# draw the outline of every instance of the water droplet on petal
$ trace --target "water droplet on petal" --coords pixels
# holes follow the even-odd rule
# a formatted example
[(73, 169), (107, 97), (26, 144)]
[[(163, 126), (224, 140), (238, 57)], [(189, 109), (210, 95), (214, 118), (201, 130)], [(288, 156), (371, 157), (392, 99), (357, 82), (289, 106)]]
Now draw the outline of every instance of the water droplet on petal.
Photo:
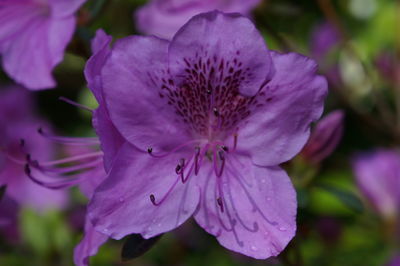
[(160, 227), (161, 227), (161, 223), (158, 223), (157, 226)]
[(120, 197), (119, 200), (120, 202), (124, 202), (124, 198), (122, 197)]
[(280, 231), (286, 231), (287, 230), (286, 227), (282, 226), (278, 228)]
[(106, 229), (105, 227), (103, 230), (103, 233), (107, 233), (108, 231), (107, 227)]
[(253, 251), (257, 251), (259, 249), (255, 246), (251, 246), (251, 250)]
[(269, 197), (267, 197), (267, 201), (271, 201), (271, 198)]

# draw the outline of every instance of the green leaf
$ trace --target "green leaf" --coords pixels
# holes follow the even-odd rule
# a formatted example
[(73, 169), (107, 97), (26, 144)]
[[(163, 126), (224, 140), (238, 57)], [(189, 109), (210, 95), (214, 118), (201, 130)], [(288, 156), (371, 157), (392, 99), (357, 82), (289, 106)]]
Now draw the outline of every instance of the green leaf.
[(148, 251), (155, 245), (162, 235), (157, 236), (149, 239), (145, 239), (139, 234), (133, 234), (128, 236), (126, 241), (123, 246), (121, 254), (121, 258), (123, 261), (127, 261), (141, 256)]
[(318, 187), (330, 193), (336, 197), (344, 204), (349, 208), (356, 212), (360, 213), (364, 211), (364, 207), (360, 199), (353, 193), (347, 190), (337, 187), (326, 184), (319, 184)]

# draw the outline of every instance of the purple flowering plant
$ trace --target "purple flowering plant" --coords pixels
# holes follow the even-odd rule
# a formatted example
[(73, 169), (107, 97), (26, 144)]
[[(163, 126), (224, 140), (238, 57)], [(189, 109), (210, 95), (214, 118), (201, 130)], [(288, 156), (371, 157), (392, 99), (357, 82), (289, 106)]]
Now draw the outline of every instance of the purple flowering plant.
[[(295, 192), (287, 175), (279, 166), (300, 151), (309, 136), (309, 125), (321, 115), (326, 89), (326, 80), (316, 74), (316, 64), (310, 59), (294, 53), (282, 54), (268, 50), (262, 38), (251, 22), (246, 18), (237, 14), (226, 14), (216, 11), (195, 16), (176, 34), (171, 42), (156, 38), (135, 36), (122, 39), (115, 43), (101, 66), (97, 65), (92, 67), (101, 68), (97, 85), (102, 86), (102, 96), (110, 118), (98, 117), (98, 122), (110, 120), (126, 141), (118, 150), (107, 178), (95, 191), (88, 207), (88, 215), (96, 230), (117, 239), (133, 233), (141, 234), (146, 239), (176, 228), (193, 215), (197, 223), (227, 248), (255, 258), (266, 258), (277, 255), (295, 234), (296, 199)], [(113, 138), (103, 138), (102, 145), (109, 145)], [(106, 134), (100, 130), (99, 135)]]
[[(389, 1), (366, 1), (360, 10), (356, 0), (344, 5), (335, 1), (245, 0), (133, 0), (121, 1), (91, 0), (0, 0), (0, 265), (115, 265), (120, 260), (130, 265), (397, 265), (400, 242), (398, 202), (399, 93), (395, 71), (398, 43), (386, 33), (393, 31), (395, 5)], [(72, 105), (59, 104), (57, 98)], [(7, 86), (12, 81), (20, 85)]]

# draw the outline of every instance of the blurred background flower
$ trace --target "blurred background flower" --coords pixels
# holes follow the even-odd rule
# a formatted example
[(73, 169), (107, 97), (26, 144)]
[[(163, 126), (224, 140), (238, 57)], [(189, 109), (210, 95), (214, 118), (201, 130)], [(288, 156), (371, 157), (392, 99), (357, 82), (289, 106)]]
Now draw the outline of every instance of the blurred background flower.
[(142, 33), (148, 35), (154, 35), (160, 37), (160, 38), (171, 39), (178, 30), (182, 26), (192, 17), (197, 14), (215, 10), (219, 10), (225, 12), (235, 12), (250, 16), (251, 11), (261, 0), (152, 0), (134, 12), (134, 17), (137, 29)]

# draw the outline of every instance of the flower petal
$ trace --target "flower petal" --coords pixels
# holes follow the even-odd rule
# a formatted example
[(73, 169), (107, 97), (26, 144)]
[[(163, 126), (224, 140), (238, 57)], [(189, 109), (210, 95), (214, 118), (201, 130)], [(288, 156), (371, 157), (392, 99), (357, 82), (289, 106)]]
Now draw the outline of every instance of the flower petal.
[(82, 4), (88, 0), (49, 0), (49, 2), (51, 6), (52, 12), (52, 16), (55, 17), (64, 17), (73, 15), (80, 7)]
[[(97, 189), (89, 205), (89, 216), (97, 230), (115, 239), (119, 239), (129, 234), (139, 233), (146, 239), (173, 229), (181, 224), (192, 215), (198, 205), (199, 197), (199, 190), (195, 184), (189, 180), (184, 184), (180, 181), (180, 176), (176, 174), (174, 170), (181, 159), (187, 157), (188, 152), (177, 152), (162, 158), (156, 158), (126, 143), (120, 150), (108, 177)], [(157, 206), (154, 205), (150, 199), (150, 195), (154, 195)]]
[(75, 26), (75, 19), (72, 17), (56, 20), (52, 20), (41, 16), (34, 17), (25, 28), (6, 40), (0, 43), (0, 48), (2, 56), (4, 70), (16, 81), (21, 84), (30, 89), (40, 89), (55, 87), (55, 82), (51, 74), (54, 67), (62, 60), (65, 48), (67, 44), (70, 40)]
[(79, 184), (79, 187), (82, 192), (88, 199), (92, 198), (94, 192), (99, 185), (104, 181), (107, 176), (105, 169), (103, 165), (99, 165), (99, 166), (91, 170), (83, 172), (84, 173), (80, 174), (82, 180)]
[(166, 75), (167, 63), (167, 52), (168, 42), (154, 37), (145, 37), (133, 36), (117, 41), (102, 71), (102, 80), (105, 99), (111, 119), (116, 127), (123, 137), (142, 150), (146, 150), (150, 147), (163, 148), (164, 144), (177, 143), (182, 143), (184, 136), (183, 132), (174, 121), (178, 118), (174, 110), (159, 94), (161, 78)]
[(304, 147), (301, 153), (304, 158), (309, 161), (313, 163), (319, 163), (331, 154), (335, 150), (341, 139), (343, 134), (344, 128), (344, 112), (341, 110), (333, 111), (327, 115), (316, 124), (307, 143)]
[(101, 145), (101, 149), (103, 152), (104, 167), (106, 172), (110, 172), (109, 171), (117, 153), (125, 141), (121, 135), (117, 130), (114, 125), (111, 121), (108, 113), (105, 106), (102, 105), (97, 108), (93, 114), (93, 118), (92, 123), (96, 133), (99, 137)]
[[(297, 204), (295, 191), (286, 173), (278, 167), (260, 167), (253, 165), (249, 157), (229, 155), (226, 167), (222, 176), (218, 179), (210, 169), (211, 174), (202, 176), (202, 199), (199, 210), (195, 216), (196, 221), (208, 232), (216, 236), (220, 244), (229, 249), (258, 259), (263, 259), (276, 255), (282, 251), (295, 234), (296, 228), (296, 208)], [(221, 198), (218, 204), (219, 197)]]
[(104, 153), (104, 165), (107, 173), (110, 169), (111, 165), (116, 155), (118, 150), (125, 141), (110, 119), (108, 111), (103, 98), (103, 88), (101, 78), (101, 71), (105, 62), (112, 51), (109, 46), (112, 39), (112, 37), (108, 35), (102, 30), (98, 30), (95, 37), (92, 41), (92, 46), (93, 54), (88, 61), (85, 67), (85, 76), (88, 83), (88, 86), (96, 98), (100, 106), (94, 111), (92, 123), (97, 135), (99, 136), (101, 143), (101, 148)]
[(237, 12), (248, 16), (250, 10), (256, 6), (261, 0), (232, 0), (228, 1), (224, 0), (210, 1), (182, 1), (178, 4), (176, 1), (154, 0), (149, 2), (137, 10), (134, 15), (136, 27), (143, 33), (149, 35), (153, 35), (167, 39), (171, 39), (178, 30), (183, 25), (191, 18), (197, 14), (214, 10), (220, 10), (226, 12)]
[[(218, 179), (210, 170), (208, 175), (203, 173), (199, 179), (202, 187), (202, 199), (199, 210), (195, 216), (196, 221), (208, 232), (216, 236), (220, 244), (229, 249), (257, 259), (263, 259), (276, 255), (282, 251), (295, 234), (296, 228), (296, 193), (285, 171), (278, 167), (260, 167), (253, 165), (249, 157), (229, 155), (226, 167), (222, 176)], [(218, 203), (218, 197), (222, 203)]]
[(108, 240), (108, 236), (100, 233), (95, 230), (88, 218), (86, 218), (85, 225), (85, 231), (84, 236), (79, 244), (75, 247), (74, 252), (74, 262), (76, 266), (84, 266), (89, 265), (89, 257), (97, 254), (99, 247), (103, 244)]
[(90, 89), (96, 98), (96, 99), (100, 105), (104, 104), (103, 100), (103, 96), (101, 80), (101, 71), (103, 67), (106, 60), (111, 53), (110, 44), (112, 40), (112, 37), (108, 35), (101, 29), (96, 31), (96, 37), (91, 41), (93, 54), (88, 60), (84, 70), (85, 77), (88, 83)]
[(276, 70), (274, 77), (263, 89), (261, 93), (257, 96), (260, 103), (259, 107), (255, 109), (249, 118), (244, 121), (239, 126), (237, 142), (237, 149), (245, 153), (250, 154), (254, 163), (263, 166), (270, 166), (277, 165), (290, 159), (298, 153), (305, 144), (309, 137), (310, 131), (310, 123), (316, 120), (321, 116), (323, 109), (323, 103), (327, 93), (327, 84), (325, 78), (316, 75), (316, 65), (313, 60), (295, 53), (281, 54), (275, 52), (271, 52), (272, 57)]
[(372, 152), (357, 154), (353, 160), (352, 165), (357, 181), (359, 187), (364, 194), (378, 211), (383, 215), (390, 218), (399, 213), (400, 201), (400, 175), (400, 156), (396, 150), (390, 150), (380, 149)]
[[(169, 65), (171, 74), (176, 78), (177, 85), (184, 82), (188, 75), (188, 64), (194, 66), (200, 76), (202, 73), (207, 79), (211, 79), (210, 69), (214, 66), (213, 75), (221, 75), (223, 80), (229, 77), (234, 80), (234, 74), (240, 72), (239, 79), (241, 78), (239, 85), (239, 92), (246, 96), (252, 96), (257, 93), (266, 80), (270, 79), (273, 73), (272, 61), (263, 38), (249, 19), (236, 13), (227, 14), (217, 11), (196, 15), (179, 30), (172, 40), (169, 51)], [(217, 84), (223, 86), (222, 81)], [(196, 65), (200, 68), (196, 69)]]

